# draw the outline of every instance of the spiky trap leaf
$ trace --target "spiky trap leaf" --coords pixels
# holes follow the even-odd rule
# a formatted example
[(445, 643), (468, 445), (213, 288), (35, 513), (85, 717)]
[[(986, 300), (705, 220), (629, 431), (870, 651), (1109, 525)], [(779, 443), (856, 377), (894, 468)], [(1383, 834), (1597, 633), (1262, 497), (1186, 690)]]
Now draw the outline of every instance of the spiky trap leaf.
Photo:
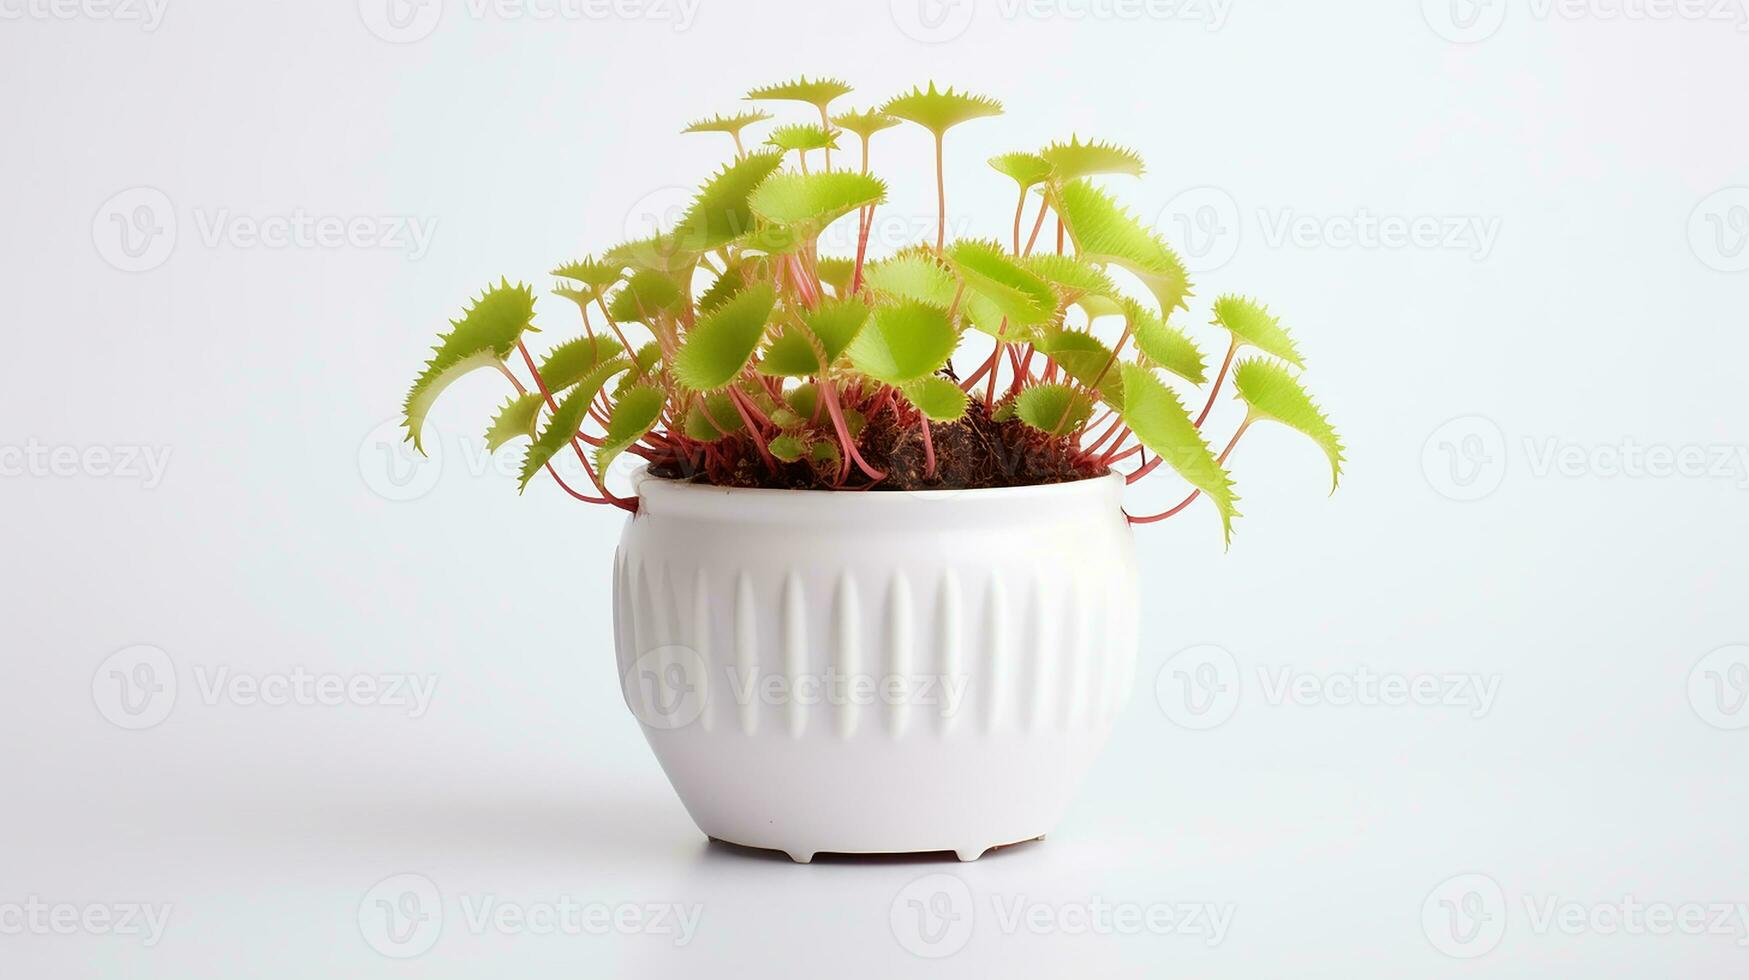
[(532, 288), (524, 284), (512, 285), (505, 279), (497, 286), (488, 288), (464, 313), (461, 319), (453, 321), (450, 332), (442, 336), (405, 400), (403, 408), (403, 424), (407, 431), (407, 439), (422, 453), (421, 435), (424, 421), (431, 406), (444, 389), (461, 377), (477, 369), (497, 365), (514, 350), (525, 331), (532, 330), (534, 299)]
[(1238, 515), (1232, 481), (1193, 423), (1178, 396), (1147, 369), (1133, 364), (1124, 364), (1122, 369), (1125, 399), (1119, 415), (1144, 446), (1215, 503), (1222, 521), (1224, 541), (1230, 542), (1232, 520)]
[(1308, 436), (1327, 456), (1332, 468), (1332, 494), (1339, 483), (1344, 455), (1344, 448), (1337, 433), (1325, 415), (1312, 400), (1299, 381), (1280, 363), (1263, 359), (1251, 359), (1239, 363), (1234, 370), (1234, 382), (1237, 395), (1248, 404), (1248, 421), (1269, 420), (1283, 424)]

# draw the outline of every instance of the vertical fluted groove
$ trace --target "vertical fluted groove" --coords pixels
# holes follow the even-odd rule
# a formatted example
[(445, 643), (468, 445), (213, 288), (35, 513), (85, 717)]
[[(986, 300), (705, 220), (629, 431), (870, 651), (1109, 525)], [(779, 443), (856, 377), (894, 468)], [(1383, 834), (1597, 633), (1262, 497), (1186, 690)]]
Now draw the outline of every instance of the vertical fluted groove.
[[(912, 663), (914, 658), (913, 605), (910, 583), (902, 571), (895, 571), (890, 581), (887, 626), (888, 630), (889, 672), (908, 685), (911, 683)], [(888, 706), (889, 730), (895, 739), (905, 734), (909, 720), (909, 713), (905, 698), (899, 698)]]
[(707, 672), (707, 677), (699, 679), (704, 683), (704, 702), (700, 720), (703, 730), (708, 732), (714, 729), (714, 716), (719, 702), (724, 700), (713, 687), (711, 674), (716, 673), (712, 665), (710, 642), (711, 628), (708, 581), (705, 569), (702, 565), (695, 570), (692, 586), (692, 633), (690, 639), (691, 645)]
[[(965, 669), (962, 645), (962, 621), (961, 594), (957, 576), (952, 568), (945, 569), (938, 590), (936, 614), (936, 648), (939, 653), (940, 675), (936, 682), (938, 696), (945, 698), (949, 690), (959, 686)], [(953, 730), (960, 710), (965, 710), (967, 704), (962, 700), (955, 711), (949, 712), (945, 701), (937, 706), (939, 729), (944, 735)]]
[(1030, 626), (1026, 646), (1030, 651), (1021, 687), (1022, 692), (1030, 690), (1024, 728), (1027, 732), (1035, 732), (1049, 725), (1049, 698), (1056, 685), (1056, 651), (1053, 646), (1053, 597), (1041, 569), (1034, 569), (1030, 575), (1031, 583), (1028, 619)]
[[(734, 610), (733, 619), (738, 690), (745, 691), (756, 688), (757, 644), (756, 609), (752, 584), (746, 572), (741, 570), (736, 578)], [(747, 735), (756, 734), (759, 717), (757, 696), (745, 697), (739, 706), (741, 729)]]
[(792, 738), (799, 738), (805, 731), (808, 708), (797, 695), (801, 681), (807, 670), (806, 617), (803, 590), (798, 576), (792, 571), (785, 576), (782, 588), (781, 611), (781, 633), (783, 648), (783, 659), (788, 693), (787, 702), (788, 728)]
[(992, 573), (986, 597), (983, 630), (984, 657), (982, 683), (984, 706), (984, 726), (987, 733), (995, 733), (1002, 723), (1006, 709), (1004, 694), (1006, 665), (1011, 659), (1008, 643), (1009, 626), (1006, 594), (1000, 573)]
[(1064, 693), (1059, 730), (1072, 731), (1089, 723), (1089, 716), (1098, 714), (1089, 705), (1089, 688), (1088, 675), (1092, 668), (1092, 648), (1086, 635), (1089, 620), (1084, 606), (1087, 601), (1086, 591), (1079, 576), (1071, 576), (1067, 584), (1064, 597), (1063, 640), (1062, 647), (1067, 660), (1068, 679), (1064, 686)]
[[(861, 615), (857, 581), (849, 571), (845, 571), (839, 578), (834, 599), (833, 631), (832, 638), (836, 666), (840, 675), (848, 680), (855, 677), (861, 669), (860, 660)], [(847, 739), (854, 735), (858, 726), (860, 706), (849, 696), (838, 707), (839, 735)]]

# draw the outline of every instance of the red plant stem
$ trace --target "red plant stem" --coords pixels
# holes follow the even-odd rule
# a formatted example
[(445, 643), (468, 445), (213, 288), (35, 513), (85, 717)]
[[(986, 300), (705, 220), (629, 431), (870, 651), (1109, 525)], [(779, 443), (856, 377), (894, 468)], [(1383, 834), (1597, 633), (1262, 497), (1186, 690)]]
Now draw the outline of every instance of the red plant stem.
[(1238, 340), (1235, 336), (1231, 343), (1203, 408), (1195, 420), (1194, 425), (1199, 429), (1211, 411), (1212, 406), (1232, 363), (1239, 344)]
[(987, 414), (993, 409), (994, 401), (994, 395), (998, 379), (1001, 356), (1008, 347), (1006, 342), (998, 339), (992, 357), (993, 361), (985, 391), (984, 403)]
[(1020, 191), (1013, 222), (1013, 251), (1016, 256), (1020, 256), (1020, 230), (1023, 214), (1027, 188), (1023, 186)]
[(826, 106), (822, 105), (819, 108), (822, 124), (822, 128), (827, 133), (828, 139), (828, 143), (824, 150), (825, 162), (825, 169), (831, 170), (831, 150), (830, 141), (832, 129)]
[(632, 359), (634, 368), (640, 378), (646, 375), (642, 365), (637, 362), (636, 351), (631, 345), (619, 326), (609, 312), (599, 292), (596, 297), (598, 306), (614, 334), (621, 344), (626, 355)]
[(1016, 376), (1010, 388), (1010, 394), (1017, 392), (1025, 381), (1030, 379), (1030, 365), (1037, 349), (1029, 344), (1025, 354), (1020, 362), (1016, 372)]
[[(1121, 419), (1116, 419), (1111, 424), (1097, 440), (1083, 450), (1088, 456), (1098, 452), (1101, 446), (1117, 432), (1122, 426)], [(1083, 431), (1089, 431), (1104, 421), (1104, 416), (1084, 427)]]
[(854, 461), (870, 479), (880, 480), (885, 478), (885, 472), (874, 468), (864, 460), (849, 432), (835, 387), (831, 381), (822, 378), (820, 396), (824, 399), (838, 436), (845, 450), (845, 460), (841, 468), (840, 483), (847, 474), (850, 461)]
[(962, 391), (970, 391), (983, 376), (985, 372), (993, 370), (996, 365), (1000, 350), (993, 351), (989, 358), (971, 376), (961, 383)]
[(796, 254), (792, 253), (785, 257), (790, 276), (795, 285), (804, 305), (810, 309), (814, 309), (818, 303), (818, 295), (802, 267), (799, 259)]
[[(599, 498), (590, 497), (571, 488), (559, 475), (549, 462), (545, 466), (546, 470), (565, 492), (580, 500), (591, 503), (609, 503), (635, 514), (638, 510), (638, 501), (634, 498), (621, 498), (607, 490), (595, 474), (577, 440), (572, 438), (572, 445), (589, 476), (603, 496)], [(518, 346), (533, 375), (550, 410), (556, 412), (556, 404), (534, 364), (524, 342), (519, 339)], [(499, 361), (498, 366), (520, 395), (527, 395), (527, 389), (506, 365)]]
[(935, 154), (938, 200), (938, 232), (937, 249), (938, 253), (943, 250), (945, 242), (945, 193), (943, 151), (943, 135), (938, 132), (935, 136)]
[(1056, 221), (1056, 251), (1060, 256), (1063, 252), (1064, 240), (1064, 226), (1060, 214)]
[(1033, 249), (1042, 226), (1047, 209), (1048, 201), (1045, 197), (1041, 195), (1041, 202), (1038, 214), (1031, 230), (1023, 255), (1028, 257)]
[(875, 397), (866, 413), (871, 421), (890, 401), (896, 389), (890, 386), (885, 386)]
[[(1157, 522), (1170, 517), (1181, 511), (1196, 499), (1201, 493), (1201, 489), (1192, 491), (1182, 502), (1159, 514), (1142, 517), (1131, 516), (1126, 512), (1126, 517), (1131, 524), (1147, 524)], [(1248, 420), (1240, 425), (1216, 461), (1223, 464), (1240, 438), (1248, 428), (1251, 420)], [(1127, 482), (1133, 482), (1136, 477), (1133, 473)], [(1158, 456), (1152, 463), (1158, 463)]]
[(743, 394), (732, 386), (727, 389), (732, 404), (736, 409), (753, 440), (760, 455), (771, 472), (776, 472), (777, 468), (775, 460), (770, 454), (763, 438), (755, 421), (748, 412)]
[(863, 209), (863, 213), (859, 218), (859, 231), (857, 252), (853, 277), (850, 291), (853, 295), (860, 290), (862, 283), (862, 275), (867, 248), (874, 212), (874, 206), (870, 205)]
[(594, 338), (594, 334), (588, 311), (587, 304), (578, 306), (580, 310), (586, 331), (586, 335), (592, 339)]
[(1137, 445), (1114, 455), (1109, 455), (1100, 461), (1108, 466), (1114, 464), (1143, 451), (1143, 446)]
[(924, 474), (925, 478), (933, 478), (936, 470), (936, 459), (932, 441), (931, 431), (928, 418), (920, 413), (919, 418), (925, 454), (926, 466)]

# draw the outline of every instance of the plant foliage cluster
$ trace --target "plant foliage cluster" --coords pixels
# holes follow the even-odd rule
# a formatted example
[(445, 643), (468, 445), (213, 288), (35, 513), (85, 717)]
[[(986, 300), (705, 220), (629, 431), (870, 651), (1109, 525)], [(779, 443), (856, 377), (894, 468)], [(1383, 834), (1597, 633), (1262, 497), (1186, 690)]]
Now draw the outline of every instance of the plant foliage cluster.
[[(805, 121), (777, 126), (752, 147), (746, 130), (773, 117), (761, 109), (697, 120), (683, 131), (730, 136), (735, 156), (706, 182), (675, 227), (557, 267), (555, 292), (581, 310), (583, 333), (535, 356), (527, 346), (535, 315), (534, 289), (502, 280), (482, 293), (441, 338), (405, 400), (406, 437), (419, 447), (426, 413), (447, 385), (477, 369), (497, 369), (515, 389), (486, 430), (490, 450), (520, 444), (522, 487), (545, 469), (575, 498), (636, 510), (636, 500), (612, 491), (604, 477), (620, 454), (633, 453), (663, 471), (721, 483), (752, 468), (808, 476), (819, 489), (879, 488), (888, 475), (863, 444), (870, 429), (913, 431), (925, 454), (925, 479), (937, 478), (935, 446), (950, 426), (1024, 426), (1037, 446), (1072, 460), (1087, 473), (1123, 467), (1132, 483), (1164, 465), (1189, 485), (1182, 504), (1137, 523), (1167, 518), (1202, 496), (1211, 501), (1229, 537), (1237, 499), (1225, 460), (1244, 431), (1258, 420), (1284, 424), (1310, 437), (1329, 458), (1333, 490), (1343, 462), (1343, 444), (1299, 380), (1304, 363), (1296, 342), (1262, 303), (1232, 294), (1214, 300), (1211, 323), (1223, 331), (1226, 353), (1216, 369), (1173, 318), (1188, 307), (1192, 285), (1175, 251), (1120, 203), (1104, 182), (1143, 175), (1141, 157), (1120, 145), (1075, 139), (993, 157), (989, 166), (1013, 183), (1016, 202), (1007, 240), (946, 239), (945, 135), (962, 124), (1003, 111), (994, 99), (929, 85), (861, 111), (833, 111), (850, 87), (836, 80), (803, 78), (750, 91), (752, 102), (796, 102), (814, 110)], [(870, 168), (871, 145), (884, 129), (918, 125), (934, 138), (937, 236), (878, 258), (868, 255), (869, 232), (888, 187)], [(1246, 416), (1222, 450), (1214, 449), (1201, 429), (1224, 385), (1246, 404)], [(855, 222), (857, 247), (850, 255), (821, 255), (821, 232), (840, 221)], [(553, 467), (556, 457), (574, 451), (591, 485), (572, 488)], [(978, 348), (978, 366), (961, 380), (950, 360), (968, 345)]]

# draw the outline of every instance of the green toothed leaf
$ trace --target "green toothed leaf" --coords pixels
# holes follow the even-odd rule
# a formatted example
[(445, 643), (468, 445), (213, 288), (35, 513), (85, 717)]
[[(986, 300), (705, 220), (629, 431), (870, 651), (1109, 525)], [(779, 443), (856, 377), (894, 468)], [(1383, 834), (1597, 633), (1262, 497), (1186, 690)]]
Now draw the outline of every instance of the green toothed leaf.
[(1251, 359), (1238, 364), (1234, 370), (1236, 394), (1248, 404), (1248, 421), (1269, 420), (1283, 424), (1311, 438), (1328, 457), (1332, 470), (1332, 494), (1339, 483), (1344, 455), (1344, 448), (1338, 435), (1323, 412), (1316, 406), (1297, 379), (1279, 363), (1262, 359)]
[(637, 385), (626, 391), (614, 406), (608, 420), (602, 444), (596, 451), (597, 473), (605, 474), (617, 456), (634, 444), (650, 431), (660, 418), (665, 399), (663, 392), (653, 386)]
[(603, 253), (603, 261), (633, 268), (689, 277), (698, 262), (698, 252), (686, 248), (671, 234), (658, 233), (644, 238), (620, 243)]
[(1189, 292), (1188, 276), (1178, 256), (1159, 238), (1103, 191), (1084, 180), (1066, 183), (1057, 190), (1057, 206), (1081, 256), (1093, 262), (1116, 264), (1136, 275), (1156, 297), (1164, 314), (1184, 306)]
[(833, 125), (857, 135), (866, 143), (870, 140), (875, 133), (900, 124), (901, 120), (873, 109), (845, 113), (830, 117)]
[(694, 402), (684, 421), (684, 430), (690, 438), (703, 442), (715, 442), (732, 433), (744, 430), (745, 424), (727, 392), (712, 392)]
[(941, 266), (934, 257), (915, 252), (900, 255), (865, 267), (865, 287), (894, 299), (921, 302), (946, 308), (952, 303), (956, 290), (956, 284), (951, 272)]
[(1057, 295), (1046, 281), (1017, 264), (995, 243), (963, 239), (948, 250), (948, 256), (969, 289), (989, 301), (998, 315), (1014, 327), (1026, 327), (1051, 322), (1057, 310)]
[(1076, 256), (1045, 253), (1032, 256), (1025, 260), (1025, 267), (1034, 274), (1052, 284), (1065, 294), (1094, 294), (1107, 297), (1115, 296), (1117, 292), (1115, 284), (1101, 269), (1089, 262)]
[(750, 193), (781, 166), (782, 153), (753, 152), (726, 166), (703, 185), (677, 227), (666, 239), (682, 252), (704, 252), (719, 248), (749, 232), (755, 225), (749, 203)]
[(1054, 143), (1041, 150), (1039, 155), (1051, 168), (1051, 179), (1060, 183), (1095, 175), (1120, 174), (1141, 177), (1145, 166), (1140, 156), (1130, 149), (1096, 141), (1083, 143), (1073, 135), (1069, 143)]
[(767, 449), (773, 457), (785, 462), (794, 462), (806, 455), (809, 449), (809, 443), (800, 436), (792, 433), (784, 433), (770, 440), (767, 445)]
[(761, 110), (754, 109), (732, 115), (721, 115), (695, 120), (682, 130), (682, 134), (697, 133), (722, 133), (736, 136), (747, 125), (772, 118), (770, 114)]
[(1036, 341), (1038, 350), (1052, 358), (1065, 373), (1085, 387), (1095, 387), (1101, 400), (1115, 408), (1120, 408), (1124, 401), (1123, 375), (1120, 371), (1112, 350), (1097, 338), (1084, 331), (1061, 328), (1041, 332)]
[(584, 379), (597, 365), (620, 356), (624, 353), (623, 347), (614, 339), (602, 336), (577, 338), (552, 349), (545, 357), (540, 367), (540, 373), (550, 392), (555, 395)]
[(838, 295), (842, 296), (848, 293), (854, 273), (854, 261), (848, 258), (836, 257), (823, 257), (816, 261), (816, 273), (821, 282), (833, 288)]
[(804, 75), (792, 81), (763, 86), (750, 90), (744, 98), (751, 100), (775, 100), (804, 102), (824, 111), (833, 100), (852, 91), (852, 87), (842, 80), (824, 77), (811, 81)]
[(684, 385), (698, 391), (710, 391), (727, 386), (746, 366), (763, 338), (775, 301), (775, 293), (768, 283), (760, 283), (748, 288), (711, 314), (701, 319), (686, 333), (673, 365), (675, 377)]
[(732, 264), (696, 300), (696, 311), (701, 315), (713, 312), (746, 288), (748, 283), (740, 264)]
[(781, 151), (800, 151), (819, 150), (828, 148), (837, 149), (836, 133), (828, 131), (818, 124), (808, 124), (804, 123), (780, 126), (773, 130), (764, 143), (777, 148)]
[(900, 390), (906, 400), (932, 422), (949, 422), (958, 420), (966, 414), (969, 398), (960, 386), (949, 379), (938, 375), (934, 375), (903, 385)]
[(804, 377), (818, 374), (825, 369), (813, 343), (803, 327), (792, 324), (784, 324), (768, 346), (757, 363), (757, 372), (768, 376), (783, 377)]
[(560, 402), (557, 409), (548, 420), (548, 424), (526, 449), (519, 478), (519, 492), (525, 488), (530, 480), (560, 451), (576, 436), (587, 415), (590, 404), (605, 385), (615, 375), (631, 367), (629, 360), (618, 358), (599, 365)]
[(791, 389), (785, 393), (785, 399), (792, 410), (802, 417), (810, 419), (814, 417), (817, 407), (818, 389), (814, 383), (803, 383)]
[(801, 314), (803, 320), (824, 348), (829, 365), (840, 357), (864, 327), (870, 315), (870, 307), (859, 297), (825, 299), (815, 310), (803, 310)]
[(1025, 388), (1014, 400), (1013, 409), (1015, 416), (1028, 425), (1053, 436), (1067, 435), (1079, 429), (1091, 415), (1093, 407), (1091, 399), (1081, 390), (1062, 383), (1041, 383)]
[(646, 269), (633, 274), (608, 302), (609, 315), (616, 321), (652, 323), (661, 315), (676, 313), (684, 305), (684, 296), (674, 277), (667, 273)]
[(1024, 152), (1008, 152), (989, 159), (989, 166), (1015, 181), (1022, 192), (1042, 182), (1050, 175), (1051, 165), (1047, 160), (1037, 154)]
[(486, 447), (489, 452), (493, 452), (513, 439), (521, 437), (533, 438), (540, 409), (544, 401), (539, 392), (530, 392), (510, 399), (502, 406), (492, 422), (486, 434)]
[(1286, 331), (1280, 327), (1278, 318), (1270, 315), (1265, 307), (1252, 300), (1234, 295), (1222, 295), (1214, 304), (1214, 324), (1227, 329), (1240, 346), (1248, 344), (1298, 367), (1304, 367), (1303, 361), (1295, 343)]
[(957, 344), (958, 336), (941, 307), (910, 301), (876, 310), (869, 323), (850, 345), (848, 351), (853, 365), (864, 375), (897, 386), (932, 375), (945, 365)]
[(622, 278), (624, 273), (623, 266), (587, 258), (570, 262), (553, 269), (550, 274), (556, 277), (571, 279), (596, 292), (604, 291)]
[(788, 172), (774, 173), (760, 184), (748, 200), (752, 210), (761, 219), (781, 227), (796, 238), (807, 240), (817, 237), (819, 232), (834, 221), (864, 206), (884, 202), (886, 185), (876, 177), (843, 171), (829, 171), (805, 175)]
[(939, 137), (950, 128), (973, 119), (1002, 114), (1001, 102), (988, 97), (955, 91), (952, 87), (940, 92), (932, 80), (926, 91), (920, 88), (893, 98), (880, 107), (882, 113), (921, 125)]
[(1132, 300), (1124, 300), (1123, 308), (1138, 349), (1152, 363), (1164, 368), (1194, 384), (1203, 384), (1206, 380), (1206, 366), (1201, 352), (1190, 338), (1167, 323), (1151, 310)]
[(500, 364), (516, 347), (524, 332), (536, 330), (532, 325), (534, 297), (532, 288), (524, 284), (512, 285), (502, 279), (500, 285), (486, 289), (440, 339), (404, 401), (403, 420), (408, 440), (422, 453), (421, 435), (425, 416), (442, 391), (459, 378), (475, 370)]
[(1125, 363), (1123, 370), (1126, 401), (1120, 412), (1122, 419), (1147, 449), (1158, 456), (1188, 482), (1215, 503), (1222, 521), (1224, 541), (1230, 543), (1232, 521), (1238, 515), (1232, 481), (1196, 428), (1177, 395), (1157, 378), (1151, 370)]

